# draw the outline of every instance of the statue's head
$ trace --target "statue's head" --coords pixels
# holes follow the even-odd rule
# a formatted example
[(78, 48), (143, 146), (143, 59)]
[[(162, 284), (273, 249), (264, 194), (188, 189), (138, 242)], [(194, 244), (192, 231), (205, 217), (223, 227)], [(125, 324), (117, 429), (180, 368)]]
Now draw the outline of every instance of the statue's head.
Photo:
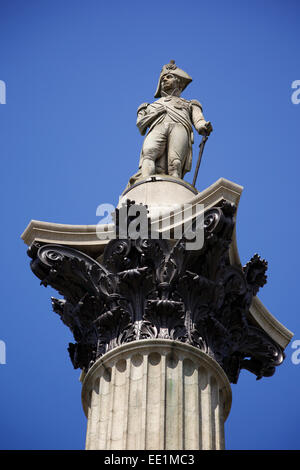
[(192, 78), (185, 72), (176, 66), (175, 61), (171, 59), (170, 63), (163, 66), (159, 79), (158, 85), (154, 96), (157, 98), (161, 97), (161, 90), (169, 94), (175, 89), (177, 88), (181, 93), (192, 80)]

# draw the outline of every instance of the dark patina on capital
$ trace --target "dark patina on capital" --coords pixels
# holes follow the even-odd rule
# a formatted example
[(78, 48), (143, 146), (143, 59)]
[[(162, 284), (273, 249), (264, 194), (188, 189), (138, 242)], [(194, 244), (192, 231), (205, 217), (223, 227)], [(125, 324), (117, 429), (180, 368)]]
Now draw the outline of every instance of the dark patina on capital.
[(224, 200), (204, 213), (204, 244), (201, 249), (193, 251), (187, 250), (185, 238), (176, 241), (159, 239), (114, 239), (107, 244), (101, 263), (79, 251), (72, 248), (54, 244), (41, 246), (35, 242), (28, 250), (32, 270), (44, 286), (50, 285), (62, 295), (63, 299), (52, 298), (53, 309), (73, 333), (75, 342), (69, 344), (69, 353), (74, 367), (87, 371), (96, 360), (108, 351), (127, 342), (152, 338), (164, 338), (191, 344), (216, 360), (226, 373), (231, 382), (236, 383), (241, 369), (248, 369), (259, 378), (273, 375), (276, 367), (285, 359), (283, 349), (261, 328), (252, 321), (249, 310), (253, 298), (266, 281), (267, 263), (256, 254), (243, 268), (230, 264), (229, 253), (235, 222), (235, 205)]

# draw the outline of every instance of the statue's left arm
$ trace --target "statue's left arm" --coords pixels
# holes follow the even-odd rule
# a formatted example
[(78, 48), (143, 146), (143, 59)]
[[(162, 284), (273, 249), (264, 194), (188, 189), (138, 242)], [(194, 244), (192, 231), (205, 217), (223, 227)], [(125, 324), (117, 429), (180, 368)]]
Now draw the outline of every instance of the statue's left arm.
[(191, 112), (192, 122), (196, 130), (199, 134), (205, 135), (209, 135), (212, 131), (213, 129), (211, 124), (210, 121), (206, 121), (203, 115), (202, 106), (199, 101), (195, 100), (191, 100)]

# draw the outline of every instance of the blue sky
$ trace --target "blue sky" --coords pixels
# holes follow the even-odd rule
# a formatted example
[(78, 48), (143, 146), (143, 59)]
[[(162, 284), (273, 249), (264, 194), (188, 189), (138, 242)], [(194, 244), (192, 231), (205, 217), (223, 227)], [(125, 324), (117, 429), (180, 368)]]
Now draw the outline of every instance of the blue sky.
[[(203, 190), (222, 176), (244, 187), (237, 216), (237, 241), (243, 265), (257, 252), (269, 262), (268, 282), (258, 296), (274, 316), (294, 333), (294, 340), (300, 339), (300, 322), (298, 292), (299, 254), (299, 182), (300, 104), (292, 104), (292, 82), (300, 79), (299, 54), (300, 32), (299, 25), (300, 3), (292, 0), (221, 0), (153, 1), (149, 3), (134, 1), (70, 0), (0, 1), (0, 79), (6, 83), (6, 105), (0, 105), (0, 124), (2, 225), (1, 240), (2, 252), (0, 338), (6, 345), (6, 364), (0, 365), (0, 449), (84, 449), (86, 422), (81, 406), (79, 372), (73, 369), (67, 353), (67, 344), (73, 340), (71, 334), (52, 311), (50, 298), (55, 292), (41, 286), (30, 270), (25, 246), (20, 235), (32, 219), (71, 224), (97, 224), (96, 209), (100, 203), (117, 204), (119, 196), (137, 167), (142, 140), (135, 125), (137, 107), (143, 102), (152, 102), (161, 66), (173, 59), (194, 78), (182, 96), (197, 99), (203, 104), (205, 117), (213, 123), (214, 131), (207, 143), (198, 178), (198, 189)], [(226, 448), (231, 449), (299, 449), (299, 384), (300, 366), (292, 363), (293, 348), (287, 346), (285, 361), (272, 377), (257, 382), (252, 374), (243, 370), (237, 385), (233, 385), (233, 404), (226, 426)], [(193, 171), (184, 178), (192, 182)], [(199, 135), (194, 150), (194, 167)]]

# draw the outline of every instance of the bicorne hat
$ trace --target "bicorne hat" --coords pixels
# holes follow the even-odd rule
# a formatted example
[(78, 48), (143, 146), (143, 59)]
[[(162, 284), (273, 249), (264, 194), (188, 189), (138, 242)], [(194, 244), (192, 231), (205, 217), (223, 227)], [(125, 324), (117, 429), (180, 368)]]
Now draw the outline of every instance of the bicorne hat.
[(154, 97), (156, 98), (160, 98), (161, 96), (161, 80), (163, 76), (169, 73), (171, 73), (176, 76), (180, 77), (182, 82), (183, 86), (182, 90), (184, 90), (187, 86), (192, 80), (192, 79), (186, 72), (181, 69), (177, 67), (174, 60), (170, 60), (169, 64), (164, 65), (161, 71), (156, 91)]

